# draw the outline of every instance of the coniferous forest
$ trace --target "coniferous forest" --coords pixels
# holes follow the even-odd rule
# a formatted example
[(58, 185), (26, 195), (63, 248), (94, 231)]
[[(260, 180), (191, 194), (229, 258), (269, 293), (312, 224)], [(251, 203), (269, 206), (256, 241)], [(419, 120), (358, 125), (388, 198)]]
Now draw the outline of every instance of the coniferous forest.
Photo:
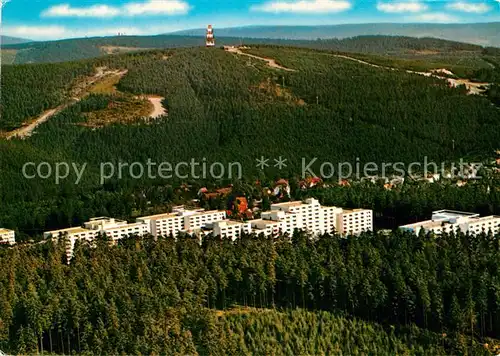
[(5, 267), (0, 273), (2, 307), (0, 337), (0, 346), (3, 351), (30, 354), (38, 352), (108, 354), (124, 353), (211, 354), (246, 353), (263, 354), (273, 350), (278, 354), (362, 353), (461, 354), (491, 354), (497, 345), (498, 331), (498, 236), (417, 236), (399, 233), (366, 235), (346, 239), (327, 235), (317, 239), (300, 233), (272, 241), (265, 238), (249, 237), (236, 243), (208, 237), (201, 246), (197, 240), (183, 235), (176, 241), (169, 237), (155, 241), (138, 237), (123, 241), (119, 246), (109, 247), (107, 239), (98, 240), (93, 247), (85, 245), (78, 247), (71, 264), (67, 266), (64, 241), (0, 249), (0, 259)]
[(493, 339), (500, 336), (499, 236), (485, 235), (471, 237), (463, 234), (439, 237), (401, 233), (387, 235), (370, 233), (347, 239), (328, 234), (317, 238), (298, 232), (291, 236), (282, 236), (273, 241), (263, 237), (247, 236), (236, 242), (208, 237), (201, 242), (188, 236), (154, 240), (132, 237), (111, 248), (104, 237), (96, 241), (94, 246), (78, 245), (70, 265), (66, 264), (64, 244), (51, 241), (28, 248), (2, 249), (0, 255), (4, 267), (0, 271), (1, 310), (0, 347), (8, 352), (33, 354), (37, 352), (105, 354), (268, 354), (394, 354), (491, 354), (499, 344)]
[[(452, 88), (443, 80), (369, 66), (319, 50), (265, 46), (248, 52), (272, 58), (294, 72), (270, 68), (263, 61), (213, 48), (170, 49), (122, 54), (73, 62), (3, 66), (0, 129), (0, 227), (15, 229), (20, 242), (41, 240), (42, 231), (78, 225), (96, 215), (132, 219), (192, 201), (201, 187), (214, 188), (233, 184), (233, 193), (265, 206), (277, 199), (262, 192), (280, 177), (290, 180), (292, 200), (315, 196), (325, 205), (373, 208), (377, 227), (391, 229), (403, 224), (428, 218), (432, 211), (444, 208), (500, 215), (500, 185), (493, 175), (460, 187), (454, 184), (428, 184), (408, 179), (400, 186), (389, 191), (382, 184), (362, 183), (340, 186), (332, 181), (319, 188), (306, 191), (299, 189), (302, 159), (333, 162), (423, 162), (425, 156), (429, 161), (488, 160), (499, 146), (500, 128), (497, 85), (481, 96), (467, 95), (464, 87)], [(299, 232), (273, 240), (252, 236), (233, 243), (213, 237), (200, 242), (188, 236), (155, 240), (132, 237), (111, 248), (104, 237), (93, 246), (80, 245), (70, 265), (66, 264), (64, 242), (48, 241), (0, 249), (0, 350), (10, 353), (160, 354), (492, 354), (500, 336), (499, 236), (416, 236), (395, 231), (347, 238), (329, 235), (314, 238)], [(103, 162), (186, 162), (205, 159), (211, 162), (240, 162), (244, 170), (242, 178), (135, 179), (129, 174), (100, 181), (99, 165)], [(161, 96), (168, 114), (153, 120), (130, 120), (92, 127), (89, 114), (113, 109), (119, 99), (146, 95)], [(74, 172), (58, 183), (51, 178), (26, 179), (21, 171), (25, 162), (69, 163), (88, 167), (76, 185)], [(127, 71), (110, 92), (75, 97), (75, 87), (101, 69)], [(26, 124), (46, 110), (62, 105), (64, 109), (36, 128), (32, 137), (3, 139), (11, 131)], [(463, 70), (478, 79), (498, 83), (498, 67), (480, 68), (473, 63)], [(286, 157), (286, 168), (257, 170), (254, 159)], [(201, 207), (226, 209), (224, 200), (200, 200)], [(481, 60), (500, 63), (497, 51), (485, 51)], [(389, 65), (387, 58), (371, 57), (378, 64)], [(397, 58), (403, 69), (407, 59)]]
[[(126, 171), (120, 180), (116, 176), (100, 184), (99, 170), (101, 162), (170, 162), (174, 164), (191, 160), (242, 164), (242, 181), (251, 184), (256, 181), (271, 182), (280, 177), (293, 178), (302, 175), (302, 159), (308, 161), (317, 158), (317, 162), (377, 162), (423, 162), (424, 158), (436, 162), (489, 157), (498, 146), (500, 112), (487, 97), (468, 95), (460, 88), (449, 88), (443, 80), (367, 66), (324, 53), (300, 49), (269, 49), (280, 63), (297, 71), (289, 72), (272, 69), (260, 61), (215, 49), (211, 50), (195, 48), (127, 54), (74, 63), (17, 65), (4, 68), (2, 84), (1, 129), (8, 131), (50, 107), (65, 103), (71, 95), (72, 78), (91, 73), (102, 67), (129, 71), (116, 85), (120, 91), (134, 95), (151, 94), (162, 96), (168, 115), (150, 122), (115, 123), (99, 128), (87, 127), (87, 113), (110, 105), (109, 98), (99, 94), (83, 98), (38, 127), (30, 139), (0, 140), (0, 168), (2, 175), (0, 186), (0, 224), (34, 237), (45, 229), (78, 225), (86, 218), (97, 215), (112, 215), (124, 218), (148, 212), (148, 202), (160, 201), (164, 204), (180, 203), (184, 197), (175, 191), (182, 182), (199, 188), (207, 184), (226, 185), (232, 179), (132, 179)], [(74, 171), (57, 185), (53, 179), (24, 179), (21, 168), (27, 162), (48, 162), (53, 169), (58, 161), (88, 166), (78, 186)], [(483, 181), (463, 189), (439, 187), (453, 204), (447, 208), (468, 206), (491, 212), (498, 208), (496, 189), (491, 189), (484, 199), (471, 200), (470, 195), (496, 184)], [(402, 189), (412, 192), (406, 207), (428, 205), (427, 201), (439, 201), (432, 188), (417, 186)], [(288, 166), (280, 171), (272, 167), (263, 172), (255, 168), (255, 159), (262, 156), (273, 158), (284, 156)], [(365, 207), (381, 206), (395, 211), (394, 199), (374, 204), (376, 195), (397, 195), (383, 190), (365, 199)], [(421, 208), (420, 218), (426, 218), (430, 210)]]

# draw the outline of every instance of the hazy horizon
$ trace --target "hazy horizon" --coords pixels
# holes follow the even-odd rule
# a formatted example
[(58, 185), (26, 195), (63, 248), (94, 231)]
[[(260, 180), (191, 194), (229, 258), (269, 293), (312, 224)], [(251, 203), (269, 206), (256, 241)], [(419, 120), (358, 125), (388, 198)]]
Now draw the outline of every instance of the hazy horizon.
[(4, 35), (35, 40), (48, 40), (115, 35), (122, 32), (128, 35), (149, 35), (162, 34), (201, 28), (211, 24), (220, 29), (253, 26), (294, 26), (299, 23), (303, 26), (329, 26), (353, 24), (386, 24), (390, 23), (413, 24), (464, 24), (500, 22), (500, 0), (388, 0), (370, 1), (348, 0), (258, 0), (251, 2), (240, 0), (225, 2), (217, 0), (147, 0), (111, 0), (91, 3), (74, 0), (49, 0), (42, 2), (35, 2), (28, 0), (12, 0), (2, 7), (2, 26)]

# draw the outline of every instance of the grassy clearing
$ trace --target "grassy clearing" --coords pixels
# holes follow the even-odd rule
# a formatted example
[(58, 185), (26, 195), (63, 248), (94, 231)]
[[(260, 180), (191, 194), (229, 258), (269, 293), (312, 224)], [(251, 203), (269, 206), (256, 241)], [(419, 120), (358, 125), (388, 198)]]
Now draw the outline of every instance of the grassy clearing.
[(80, 125), (88, 127), (97, 128), (117, 123), (127, 124), (138, 121), (137, 119), (147, 117), (152, 112), (154, 108), (152, 103), (145, 99), (139, 98), (129, 95), (119, 93), (111, 96), (107, 107), (103, 109), (90, 112), (85, 114), (86, 121)]
[(1, 59), (1, 63), (2, 65), (15, 63), (14, 62), (17, 52), (18, 51), (14, 50), (1, 49), (0, 52)]
[(118, 74), (114, 75), (113, 75), (106, 77), (92, 85), (89, 89), (89, 93), (100, 94), (113, 94), (117, 92), (116, 86), (119, 82), (122, 76)]

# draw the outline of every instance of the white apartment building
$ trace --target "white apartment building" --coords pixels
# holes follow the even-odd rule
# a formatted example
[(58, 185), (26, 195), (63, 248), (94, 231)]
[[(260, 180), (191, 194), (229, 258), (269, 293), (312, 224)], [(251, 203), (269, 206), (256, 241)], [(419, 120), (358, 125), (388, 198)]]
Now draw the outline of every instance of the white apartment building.
[(45, 232), (44, 237), (45, 239), (52, 238), (67, 237), (68, 241), (66, 247), (66, 253), (69, 260), (73, 253), (74, 247), (77, 240), (81, 240), (92, 241), (98, 235), (98, 231), (90, 230), (80, 227), (72, 227), (74, 228), (69, 228), (51, 231)]
[(449, 210), (441, 210), (433, 212), (431, 220), (428, 220), (411, 224), (400, 226), (401, 229), (413, 232), (418, 235), (422, 229), (425, 232), (432, 232), (436, 234), (456, 232), (458, 231), (467, 232), (474, 234), (479, 234), (483, 232), (487, 233), (491, 231), (494, 235), (500, 232), (500, 216), (494, 216), (480, 217), (479, 214)]
[[(347, 210), (337, 207), (331, 207), (321, 206), (318, 200), (310, 198), (303, 202), (297, 201), (275, 204), (271, 205), (271, 212), (278, 211), (284, 212), (287, 215), (276, 218), (270, 217), (270, 220), (288, 220), (286, 228), (283, 232), (293, 233), (294, 229), (303, 229), (316, 234), (331, 233), (334, 231), (344, 234), (358, 234), (364, 231), (369, 231), (373, 230), (373, 215), (371, 210), (360, 209), (354, 210)], [(267, 219), (269, 215), (262, 214), (263, 219)]]
[(151, 234), (155, 237), (164, 236), (169, 236), (171, 233), (174, 237), (181, 231), (191, 232), (205, 228), (215, 222), (225, 220), (226, 218), (226, 212), (217, 210), (213, 211), (206, 211), (203, 209), (188, 210), (183, 207), (175, 207), (172, 213), (154, 215), (135, 219), (139, 223), (143, 223), (149, 225)]
[(260, 219), (256, 219), (250, 221), (252, 232), (257, 235), (263, 234), (268, 237), (276, 236), (285, 231), (286, 226), (284, 221), (277, 221)]
[[(67, 249), (68, 260), (72, 255), (76, 241), (81, 240), (91, 241), (101, 234), (105, 234), (115, 243), (119, 239), (133, 235), (143, 236), (149, 234), (156, 238), (163, 236), (176, 235), (180, 232), (184, 232), (198, 236), (204, 236), (211, 233), (216, 236), (226, 237), (234, 240), (240, 238), (244, 233), (249, 234), (254, 233), (258, 235), (262, 233), (266, 236), (276, 236), (283, 233), (293, 234), (296, 229), (305, 230), (314, 234), (330, 233), (335, 231), (344, 235), (359, 234), (364, 231), (373, 231), (373, 211), (364, 209), (346, 210), (336, 207), (324, 207), (320, 205), (318, 200), (310, 198), (303, 202), (297, 201), (273, 204), (270, 211), (263, 212), (260, 219), (243, 222), (227, 220), (225, 211), (206, 211), (202, 209), (189, 210), (182, 207), (175, 207), (172, 213), (161, 214), (137, 218), (135, 223), (130, 224), (125, 221), (106, 217), (92, 218), (81, 227), (77, 227), (45, 232), (43, 237), (50, 238), (68, 237)], [(492, 225), (493, 221), (486, 220), (479, 222), (477, 226)]]
[(75, 244), (77, 240), (93, 241), (99, 234), (106, 234), (115, 244), (117, 240), (128, 236), (137, 234), (141, 237), (150, 233), (149, 225), (142, 223), (137, 223), (129, 224), (125, 221), (105, 217), (91, 218), (88, 222), (84, 223), (84, 227), (76, 227), (45, 232), (43, 238), (54, 238), (67, 237), (68, 241), (66, 248), (68, 259), (70, 259), (73, 253)]
[(286, 212), (282, 210), (272, 210), (267, 212), (263, 212), (261, 215), (261, 219), (255, 220), (253, 224), (257, 227), (255, 228), (258, 229), (263, 230), (258, 233), (263, 232), (267, 237), (273, 234), (284, 233), (293, 234), (294, 230), (302, 228), (303, 224), (300, 215), (292, 212)]
[(226, 211), (213, 210), (215, 211), (204, 211), (196, 212), (192, 214), (188, 214), (184, 216), (184, 227), (187, 232), (194, 230), (203, 228), (215, 222), (225, 220), (226, 218)]
[(341, 214), (338, 215), (337, 230), (339, 234), (346, 235), (358, 235), (362, 233), (362, 232), (373, 231), (373, 214), (372, 210), (364, 209), (356, 209), (350, 210), (344, 209)]
[(150, 233), (149, 225), (139, 222), (134, 223), (130, 224), (125, 221), (112, 218), (102, 217), (97, 217), (99, 218), (94, 218), (84, 224), (85, 229), (96, 231), (104, 234), (115, 242), (120, 239), (126, 237), (130, 235), (136, 235), (143, 236)]
[(15, 232), (12, 230), (11, 230), (0, 228), (0, 244), (6, 244), (13, 245), (16, 243), (15, 238)]
[(500, 216), (488, 216), (486, 217), (479, 217), (470, 219), (468, 223), (468, 232), (475, 234), (479, 234), (483, 232), (487, 233), (491, 231), (495, 235), (500, 232)]
[(249, 234), (252, 232), (251, 223), (249, 222), (242, 222), (227, 220), (222, 221), (217, 221), (212, 224), (212, 231), (214, 236), (219, 236), (232, 239), (233, 241), (236, 240), (242, 236), (242, 234)]
[(311, 232), (315, 232), (319, 231), (319, 225), (323, 226), (321, 207), (318, 200), (310, 198), (305, 201), (305, 203), (300, 201), (296, 201), (274, 204), (271, 205), (271, 211), (282, 211), (286, 213), (291, 213), (297, 215), (297, 228), (307, 230)]

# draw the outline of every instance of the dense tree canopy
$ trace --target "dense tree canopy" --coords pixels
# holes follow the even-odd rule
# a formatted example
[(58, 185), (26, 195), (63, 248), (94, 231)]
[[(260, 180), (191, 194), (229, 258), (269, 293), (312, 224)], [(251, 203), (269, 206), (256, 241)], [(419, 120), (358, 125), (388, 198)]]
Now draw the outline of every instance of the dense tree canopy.
[[(71, 352), (145, 354), (166, 352), (172, 354), (198, 353), (205, 354), (252, 353), (263, 354), (274, 347), (278, 354), (335, 353), (339, 350), (349, 354), (372, 352), (379, 354), (414, 352), (425, 354), (488, 354), (481, 343), (500, 336), (499, 264), (500, 252), (499, 236), (484, 235), (472, 237), (461, 234), (441, 237), (395, 233), (387, 235), (369, 233), (346, 239), (328, 234), (315, 239), (298, 232), (292, 237), (283, 236), (273, 241), (263, 237), (247, 237), (235, 242), (208, 237), (201, 243), (187, 236), (178, 239), (162, 238), (157, 241), (132, 237), (111, 248), (104, 238), (96, 240), (94, 247), (78, 244), (71, 265), (66, 264), (64, 243), (58, 244), (52, 241), (42, 244), (0, 250), (0, 346), (4, 351), (31, 354), (41, 350), (67, 354)], [(223, 311), (235, 305), (263, 308), (323, 310), (332, 313), (274, 312)], [(218, 321), (210, 309), (217, 309)]]
[[(169, 115), (149, 123), (115, 124), (97, 129), (86, 127), (87, 113), (110, 104), (104, 96), (90, 96), (67, 108), (37, 128), (36, 133), (27, 140), (0, 140), (0, 168), (2, 175), (0, 186), (0, 226), (15, 228), (34, 236), (49, 228), (80, 224), (85, 219), (100, 214), (125, 218), (193, 198), (197, 189), (211, 182), (219, 185), (228, 184), (228, 180), (186, 180), (195, 187), (186, 197), (177, 194), (167, 186), (177, 187), (184, 179), (131, 179), (129, 174), (100, 183), (99, 170), (101, 162), (170, 162), (174, 164), (191, 160), (228, 163), (239, 162), (243, 165), (243, 180), (252, 186), (256, 179), (269, 182), (280, 176), (295, 179), (302, 174), (302, 158), (319, 162), (354, 162), (357, 156), (361, 162), (422, 162), (425, 156), (436, 162), (457, 160), (461, 157), (489, 155), (498, 147), (500, 112), (484, 98), (464, 95), (461, 90), (448, 88), (443, 81), (371, 67), (324, 53), (305, 50), (267, 47), (253, 50), (265, 56), (271, 56), (297, 72), (273, 70), (260, 61), (227, 53), (219, 49), (185, 49), (129, 54), (76, 63), (12, 66), (5, 73), (2, 86), (12, 90), (3, 90), (2, 119), (3, 127), (19, 122), (48, 107), (39, 98), (44, 98), (55, 106), (65, 100), (60, 95), (78, 73), (83, 74), (98, 67), (129, 69), (117, 88), (132, 94), (155, 94), (163, 97)], [(432, 210), (419, 207), (456, 208), (493, 212), (498, 205), (497, 185), (494, 181), (461, 189), (453, 187), (422, 187), (410, 184), (401, 191), (387, 192), (381, 187), (359, 194), (363, 199), (350, 196), (359, 188), (345, 188), (335, 193), (327, 202), (332, 205), (373, 207), (378, 213), (394, 219), (389, 227), (404, 223), (411, 217), (426, 218)], [(74, 173), (57, 185), (53, 179), (24, 179), (21, 168), (27, 162), (35, 162), (88, 164), (82, 179), (76, 186)], [(283, 155), (287, 160), (287, 167), (280, 171), (272, 167), (262, 173), (255, 166), (255, 159), (262, 155), (272, 159)]]

